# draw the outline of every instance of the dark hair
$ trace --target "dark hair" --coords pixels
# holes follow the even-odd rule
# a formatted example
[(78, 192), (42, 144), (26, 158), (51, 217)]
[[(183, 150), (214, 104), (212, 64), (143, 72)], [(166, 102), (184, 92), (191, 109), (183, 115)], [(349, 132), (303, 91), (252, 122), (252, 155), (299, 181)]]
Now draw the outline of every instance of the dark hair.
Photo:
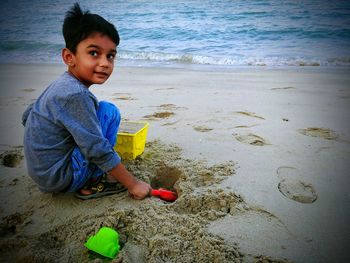
[(114, 25), (110, 23), (100, 16), (96, 14), (92, 14), (88, 11), (83, 12), (77, 2), (72, 7), (66, 14), (63, 25), (63, 35), (65, 40), (66, 46), (71, 52), (75, 53), (78, 44), (92, 34), (96, 32), (101, 33), (111, 38), (111, 39), (117, 46), (120, 40), (119, 35)]

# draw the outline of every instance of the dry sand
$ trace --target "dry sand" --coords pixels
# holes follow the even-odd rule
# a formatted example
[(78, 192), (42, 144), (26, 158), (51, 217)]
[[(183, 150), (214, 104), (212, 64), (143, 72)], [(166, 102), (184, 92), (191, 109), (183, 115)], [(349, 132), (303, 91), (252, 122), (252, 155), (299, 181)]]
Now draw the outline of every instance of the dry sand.
[(154, 68), (116, 68), (115, 73), (105, 85), (90, 88), (100, 100), (108, 100), (119, 106), (124, 120), (147, 120), (150, 124), (145, 153), (136, 160), (125, 163), (130, 171), (153, 186), (177, 190), (180, 199), (171, 204), (153, 197), (140, 201), (131, 200), (125, 192), (95, 200), (82, 201), (69, 194), (42, 194), (26, 174), (22, 143), (23, 131), (20, 122), (21, 114), (28, 104), (35, 100), (47, 85), (64, 71), (65, 67), (57, 65), (0, 65), (1, 87), (0, 107), (1, 111), (0, 172), (0, 262), (110, 262), (90, 252), (83, 246), (84, 242), (102, 226), (114, 227), (120, 234), (121, 252), (116, 262), (151, 262), (347, 262), (350, 239), (349, 185), (350, 157), (350, 78), (348, 71), (340, 69), (262, 69), (253, 68), (224, 71)]

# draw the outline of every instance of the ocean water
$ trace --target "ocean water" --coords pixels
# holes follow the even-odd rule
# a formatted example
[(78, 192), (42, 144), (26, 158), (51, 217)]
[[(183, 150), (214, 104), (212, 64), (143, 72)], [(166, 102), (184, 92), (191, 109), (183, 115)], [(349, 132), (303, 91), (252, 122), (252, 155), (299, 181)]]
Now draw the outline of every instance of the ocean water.
[[(300, 0), (220, 0), (215, 1), (203, 0), (126, 0), (120, 1), (112, 0), (100, 1), (86, 0), (81, 2), (82, 9), (89, 9), (91, 13), (96, 13), (101, 15), (117, 27), (121, 40), (118, 50), (117, 64), (137, 66), (164, 66), (209, 65), (215, 67), (265, 66), (311, 66), (350, 67), (350, 1)], [(65, 13), (72, 5), (73, 1), (59, 0), (35, 0), (29, 1), (11, 0), (3, 0), (1, 5), (0, 26), (0, 63), (61, 63), (61, 50), (64, 45), (61, 29)]]

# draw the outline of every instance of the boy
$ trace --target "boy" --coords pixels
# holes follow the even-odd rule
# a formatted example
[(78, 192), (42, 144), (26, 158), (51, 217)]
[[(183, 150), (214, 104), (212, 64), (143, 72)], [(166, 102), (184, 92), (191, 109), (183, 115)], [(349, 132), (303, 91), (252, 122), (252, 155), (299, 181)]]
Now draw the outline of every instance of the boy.
[(87, 89), (93, 84), (103, 84), (109, 77), (113, 71), (116, 48), (119, 43), (119, 36), (115, 27), (99, 15), (83, 12), (77, 3), (67, 12), (63, 25), (63, 33), (66, 45), (62, 52), (63, 61), (69, 69), (49, 86), (31, 106), (23, 113), (22, 122), (25, 127), (24, 140), (24, 150), (29, 174), (38, 185), (40, 190), (47, 192), (76, 192), (77, 196), (84, 199), (96, 197), (121, 191), (119, 182), (127, 189), (131, 197), (138, 199), (143, 199), (149, 194), (150, 188), (149, 184), (138, 180), (125, 169), (118, 154), (113, 150), (120, 121), (120, 112), (114, 105), (107, 102), (98, 102), (95, 96)]

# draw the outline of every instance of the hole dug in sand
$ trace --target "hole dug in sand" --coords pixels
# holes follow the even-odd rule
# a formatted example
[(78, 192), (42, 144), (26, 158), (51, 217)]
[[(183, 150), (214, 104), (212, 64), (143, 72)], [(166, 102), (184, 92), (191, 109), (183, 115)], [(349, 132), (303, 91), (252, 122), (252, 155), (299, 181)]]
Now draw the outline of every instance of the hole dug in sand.
[(1, 162), (4, 166), (13, 168), (14, 167), (18, 167), (20, 164), (23, 158), (23, 156), (20, 152), (12, 150), (13, 151), (7, 151), (1, 154), (0, 157)]
[(179, 179), (182, 174), (182, 173), (178, 168), (174, 167), (170, 167), (164, 164), (163, 165), (159, 167), (156, 171), (156, 175), (152, 178), (151, 179), (151, 187), (154, 189), (164, 188), (164, 189), (173, 191), (177, 192), (174, 186), (175, 184)]

